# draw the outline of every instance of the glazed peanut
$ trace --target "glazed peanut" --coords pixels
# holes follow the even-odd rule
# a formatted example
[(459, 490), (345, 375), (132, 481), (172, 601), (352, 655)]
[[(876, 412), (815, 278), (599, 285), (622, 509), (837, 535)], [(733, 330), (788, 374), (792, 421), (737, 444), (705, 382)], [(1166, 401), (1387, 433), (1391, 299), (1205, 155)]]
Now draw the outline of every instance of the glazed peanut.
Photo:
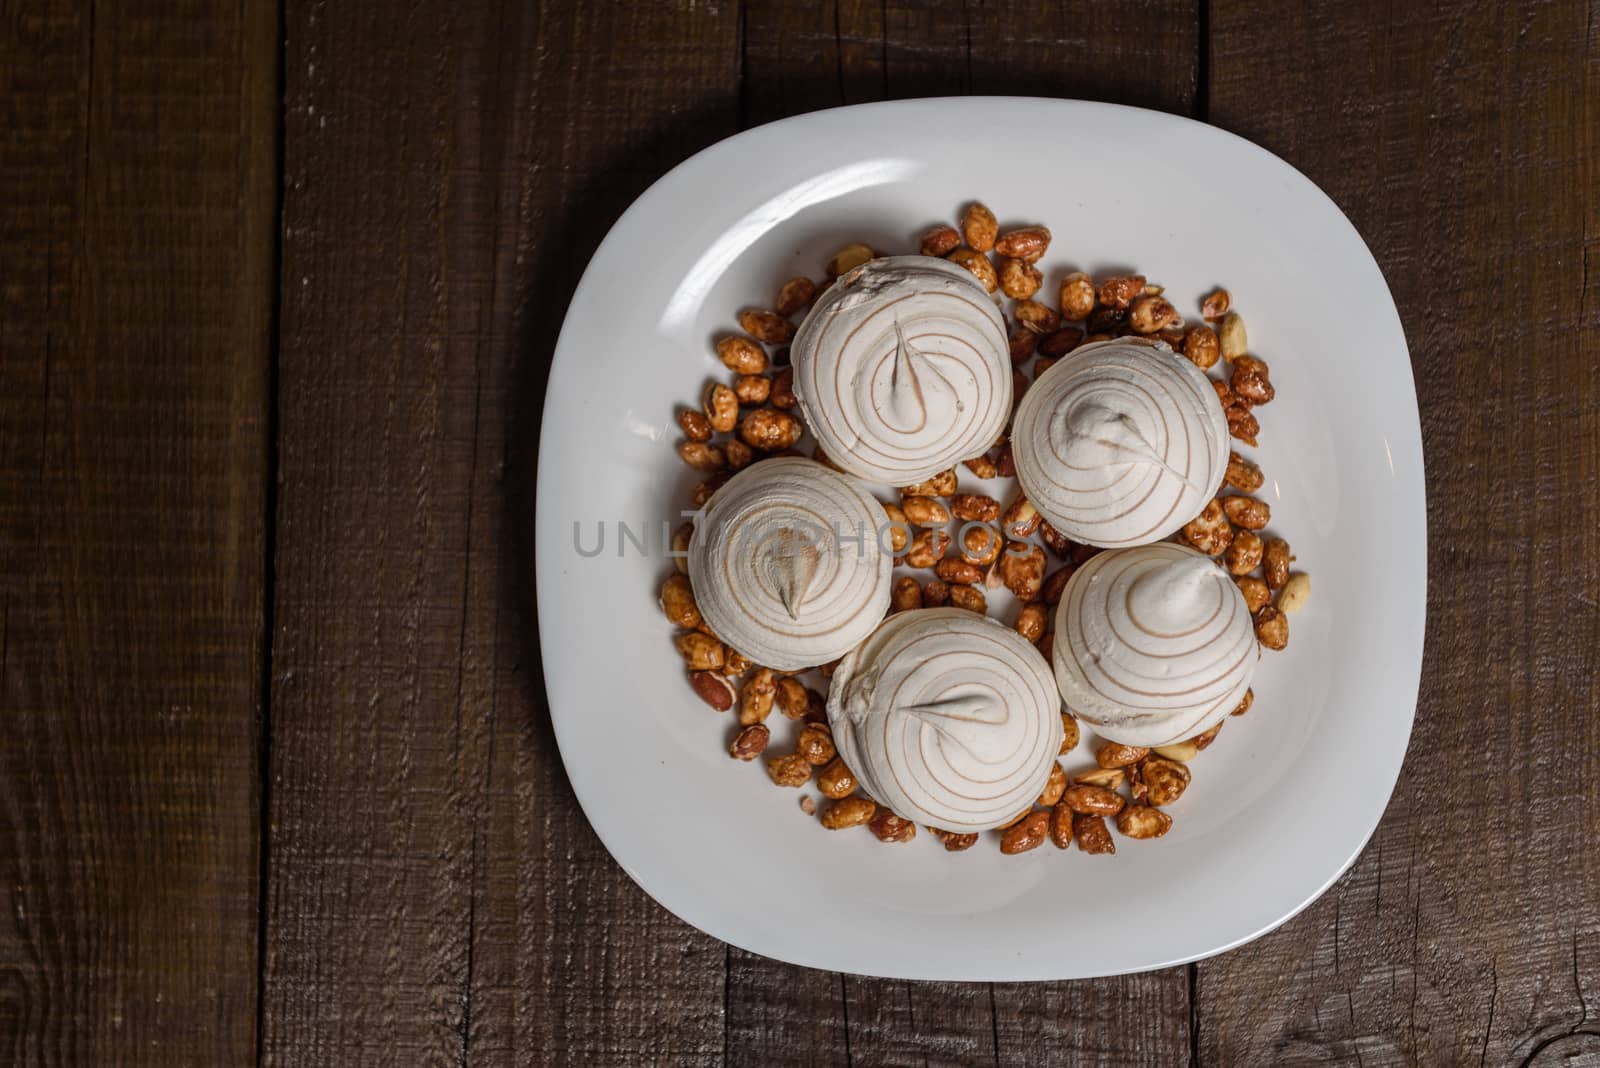
[(1001, 517), (1002, 531), (1008, 538), (1025, 539), (1037, 531), (1043, 520), (1032, 504), (1025, 497), (1018, 495), (1006, 509)]
[(1293, 558), (1290, 552), (1288, 543), (1280, 538), (1265, 538), (1263, 557), (1263, 573), (1268, 587), (1273, 590), (1278, 590), (1284, 587), (1288, 581), (1290, 564)]
[(1259, 422), (1252, 412), (1248, 403), (1235, 396), (1234, 402), (1224, 406), (1224, 411), (1230, 435), (1235, 438), (1251, 446), (1257, 446), (1260, 429)]
[(1050, 550), (1059, 556), (1066, 557), (1070, 552), (1073, 545), (1071, 540), (1051, 526), (1047, 521), (1040, 520), (1039, 532), (1041, 539)]
[(1043, 281), (1043, 274), (1030, 263), (1020, 259), (1002, 258), (998, 271), (998, 277), (1001, 290), (1008, 296), (1020, 300), (1032, 298), (1041, 288)]
[(1258, 640), (1262, 646), (1279, 652), (1286, 647), (1289, 636), (1288, 618), (1275, 607), (1267, 606), (1256, 613), (1254, 626)]
[(962, 236), (968, 246), (980, 253), (985, 253), (994, 249), (998, 231), (998, 224), (994, 213), (983, 203), (975, 201), (968, 205), (962, 214), (961, 223)]
[(1044, 604), (1032, 603), (1023, 606), (1019, 613), (1013, 628), (1030, 642), (1035, 642), (1043, 636), (1048, 620), (1048, 612)]
[(739, 704), (739, 723), (747, 725), (760, 723), (770, 716), (778, 690), (778, 684), (771, 669), (763, 667), (752, 671), (746, 679), (740, 693)]
[(753, 448), (769, 452), (789, 448), (798, 440), (804, 429), (795, 417), (778, 408), (758, 408), (748, 413), (740, 423), (739, 434), (742, 440)]
[(691, 671), (716, 670), (723, 667), (725, 655), (724, 647), (720, 641), (703, 633), (696, 631), (678, 635), (674, 640), (675, 647)]
[(1202, 751), (1209, 747), (1219, 733), (1225, 721), (1220, 720), (1206, 731), (1190, 739), (1197, 751)]
[(678, 424), (690, 442), (707, 442), (711, 439), (713, 432), (709, 420), (703, 412), (693, 409), (679, 409), (676, 416)]
[(1248, 531), (1258, 531), (1272, 521), (1272, 507), (1257, 497), (1221, 497), (1222, 510), (1236, 526), (1241, 526)]
[(1181, 343), (1181, 350), (1184, 356), (1202, 370), (1207, 370), (1216, 364), (1219, 358), (1220, 350), (1217, 335), (1211, 327), (1198, 323), (1186, 332)]
[(884, 502), (883, 506), (889, 522), (888, 531), (892, 551), (897, 554), (904, 551), (911, 537), (911, 527), (908, 517), (899, 505)]
[(1011, 444), (1008, 442), (1000, 448), (996, 461), (996, 468), (998, 477), (1006, 478), (1015, 477), (1016, 471)]
[(736, 397), (743, 405), (758, 405), (766, 402), (770, 395), (772, 380), (764, 375), (754, 374), (750, 375), (739, 375), (735, 380), (733, 386)]
[(731, 684), (724, 678), (711, 670), (692, 671), (689, 677), (691, 687), (704, 702), (718, 712), (726, 712), (733, 706), (734, 694)]
[(720, 670), (725, 675), (733, 676), (742, 675), (751, 669), (752, 665), (748, 658), (732, 649), (725, 647), (725, 657), (723, 666)]
[(1180, 318), (1175, 307), (1163, 297), (1155, 296), (1145, 296), (1135, 299), (1129, 309), (1128, 323), (1136, 333), (1148, 335), (1167, 328), (1179, 322)]
[(1146, 792), (1146, 799), (1151, 805), (1162, 806), (1176, 801), (1186, 789), (1190, 781), (1191, 773), (1185, 764), (1160, 757), (1152, 757), (1141, 762), (1140, 771)]
[(1062, 800), (1063, 795), (1067, 789), (1067, 776), (1058, 763), (1052, 765), (1048, 780), (1036, 804), (1047, 809)]
[(1070, 848), (1073, 840), (1072, 823), (1073, 813), (1065, 803), (1061, 802), (1054, 806), (1050, 812), (1049, 835), (1051, 842), (1058, 848), (1064, 850)]
[(790, 754), (767, 759), (767, 768), (769, 776), (774, 783), (779, 786), (797, 788), (808, 782), (812, 771), (812, 766), (801, 757), (794, 754)]
[(1146, 283), (1145, 277), (1137, 274), (1111, 277), (1102, 282), (1098, 294), (1099, 303), (1108, 309), (1127, 309), (1134, 300), (1144, 294)]
[(729, 756), (742, 761), (751, 761), (763, 753), (770, 741), (770, 729), (763, 724), (746, 725), (735, 737), (729, 747)]
[(1119, 832), (1132, 839), (1147, 839), (1160, 837), (1169, 831), (1173, 820), (1168, 814), (1148, 805), (1139, 804), (1127, 807), (1117, 817), (1117, 825)]
[(926, 528), (935, 527), (942, 527), (949, 523), (951, 517), (949, 511), (935, 498), (919, 496), (903, 497), (900, 507), (905, 517), (913, 526)]
[[(1051, 332), (1040, 339), (1038, 350), (1041, 355), (1054, 359), (1058, 359), (1077, 347), (1082, 341), (1083, 333), (1075, 327), (1068, 326)], [(1064, 317), (1070, 318), (1064, 311)]]
[(1102, 816), (1073, 813), (1072, 823), (1074, 836), (1080, 850), (1085, 853), (1093, 855), (1115, 853), (1115, 845)]
[(946, 497), (956, 492), (958, 481), (958, 477), (954, 468), (950, 468), (935, 475), (923, 482), (901, 488), (902, 498), (909, 496)]
[(1016, 364), (1026, 363), (1036, 352), (1040, 338), (1039, 334), (1025, 325), (1019, 324), (1008, 333), (1008, 349), (1011, 360)]
[(891, 612), (902, 612), (921, 608), (923, 601), (921, 588), (916, 579), (908, 576), (902, 576), (894, 581), (891, 596)]
[(1206, 505), (1201, 514), (1181, 528), (1185, 540), (1198, 551), (1214, 557), (1222, 555), (1233, 541), (1233, 530), (1219, 501), (1213, 500)]
[(951, 852), (965, 851), (975, 845), (979, 837), (978, 833), (958, 833), (935, 829), (931, 829), (939, 837), (946, 851)]
[(1042, 844), (1048, 836), (1050, 813), (1041, 811), (1027, 813), (1022, 820), (1004, 831), (1001, 838), (1001, 853), (1008, 855), (1013, 855), (1031, 850)]
[(923, 602), (925, 607), (940, 607), (948, 604), (950, 600), (950, 586), (941, 579), (934, 578), (926, 581), (923, 586)]
[(1060, 328), (1060, 316), (1056, 311), (1043, 304), (1033, 300), (1020, 300), (1014, 308), (1014, 314), (1019, 323), (1038, 334), (1048, 334)]
[(1041, 226), (1030, 226), (1006, 232), (998, 236), (994, 244), (994, 251), (1001, 256), (1022, 260), (1030, 264), (1037, 262), (1045, 253), (1051, 240), (1051, 234), (1048, 228)]
[(768, 359), (762, 347), (746, 337), (730, 336), (718, 341), (716, 347), (719, 358), (727, 368), (737, 374), (759, 374), (767, 369)]
[(675, 572), (666, 579), (661, 588), (659, 602), (666, 617), (678, 626), (691, 630), (699, 627), (703, 621), (697, 605), (689, 578), (686, 574)]
[(779, 711), (788, 719), (801, 719), (808, 709), (808, 700), (805, 686), (796, 678), (786, 677), (775, 680), (775, 691), (774, 702)]
[(818, 772), (818, 787), (821, 793), (828, 798), (837, 799), (846, 797), (856, 790), (857, 782), (853, 774), (844, 763), (842, 759), (836, 757)]
[(1225, 478), (1227, 485), (1250, 494), (1261, 488), (1264, 482), (1264, 477), (1258, 465), (1246, 459), (1236, 452), (1230, 452)]
[(947, 556), (939, 561), (935, 567), (935, 572), (938, 577), (951, 585), (976, 583), (982, 581), (983, 573), (981, 568), (955, 556)]
[(986, 525), (974, 524), (965, 524), (959, 536), (960, 542), (960, 553), (963, 560), (981, 568), (987, 567), (995, 561), (1004, 545), (997, 530)]
[(920, 245), (920, 251), (924, 255), (942, 258), (959, 246), (962, 240), (962, 235), (952, 227), (946, 225), (932, 228), (923, 235)]
[(1040, 547), (1022, 542), (1010, 542), (996, 565), (997, 573), (1007, 589), (1024, 602), (1038, 599), (1043, 585), (1046, 560), (1043, 551)]
[(1087, 274), (1080, 272), (1074, 272), (1066, 277), (1060, 284), (1058, 302), (1064, 319), (1073, 322), (1080, 322), (1086, 319), (1094, 309), (1096, 294), (1094, 284)]
[(1034, 643), (1047, 663), (1053, 662), (1053, 658), (1054, 632), (1048, 632)]
[(724, 433), (733, 431), (738, 419), (739, 407), (737, 396), (731, 388), (721, 383), (711, 383), (706, 389), (703, 401), (704, 411), (713, 430)]
[(1048, 357), (1041, 357), (1035, 361), (1033, 369), (1034, 380), (1036, 381), (1048, 371), (1058, 361)]
[(1255, 405), (1266, 404), (1275, 398), (1275, 389), (1270, 382), (1268, 365), (1262, 360), (1246, 355), (1234, 358), (1230, 384), (1235, 394)]
[(830, 730), (820, 724), (808, 724), (801, 732), (796, 743), (796, 754), (815, 767), (829, 764), (837, 757)]
[(1096, 751), (1096, 762), (1103, 769), (1124, 767), (1144, 759), (1149, 753), (1148, 748), (1129, 746), (1112, 742), (1106, 742)]
[(773, 381), (769, 397), (770, 403), (780, 409), (786, 410), (795, 407), (798, 401), (793, 391), (793, 367), (785, 367), (777, 374)]
[(1219, 320), (1227, 314), (1231, 306), (1231, 295), (1227, 289), (1219, 287), (1203, 299), (1201, 306), (1202, 317), (1209, 321)]
[(1243, 715), (1248, 712), (1253, 704), (1253, 689), (1247, 689), (1245, 696), (1237, 707), (1231, 711), (1230, 715), (1235, 716)]
[(1260, 565), (1263, 554), (1263, 543), (1261, 538), (1250, 529), (1240, 529), (1224, 554), (1227, 570), (1234, 576), (1244, 576)]
[(924, 530), (918, 532), (911, 540), (907, 548), (904, 558), (905, 565), (914, 568), (932, 568), (939, 562), (950, 544), (949, 535), (939, 530)]
[(987, 256), (971, 248), (961, 247), (950, 253), (946, 258), (951, 262), (957, 263), (974, 275), (989, 293), (995, 293), (999, 285), (998, 276), (994, 266)]
[(1252, 576), (1241, 576), (1235, 580), (1244, 598), (1248, 609), (1252, 615), (1271, 601), (1271, 592), (1266, 584), (1262, 579)]
[(825, 810), (821, 818), (822, 825), (829, 830), (840, 830), (869, 823), (876, 816), (877, 807), (874, 802), (862, 797), (850, 797), (839, 800)]
[(964, 461), (963, 465), (979, 479), (986, 480), (996, 478), (998, 471), (994, 461), (985, 455)]
[(972, 585), (951, 585), (950, 590), (950, 602), (953, 607), (961, 608), (980, 614), (985, 614), (987, 606), (986, 598), (982, 590)]
[(915, 839), (916, 829), (915, 824), (896, 815), (885, 809), (879, 809), (878, 813), (868, 824), (870, 830), (883, 843), (903, 843)]
[(793, 316), (807, 305), (815, 295), (816, 287), (812, 280), (803, 276), (797, 276), (786, 281), (779, 290), (774, 306), (778, 314), (785, 317)]
[(723, 445), (729, 468), (734, 471), (740, 470), (749, 465), (755, 458), (754, 450), (738, 438), (731, 438)]
[(950, 511), (958, 519), (969, 522), (993, 523), (1000, 518), (1000, 504), (996, 499), (987, 496), (957, 493), (950, 500)]
[(696, 470), (713, 473), (726, 469), (727, 465), (726, 455), (723, 449), (719, 446), (693, 441), (684, 441), (677, 446), (677, 452), (686, 465)]
[(1114, 815), (1121, 811), (1125, 802), (1121, 795), (1112, 789), (1100, 786), (1084, 784), (1076, 784), (1065, 788), (1061, 800), (1072, 812), (1088, 815)]
[[(1062, 712), (1061, 717), (1063, 729), (1063, 738), (1058, 755), (1065, 755), (1077, 746), (1080, 739), (1080, 733), (1077, 721), (1070, 713)], [(1050, 657), (1046, 656), (1047, 662)]]

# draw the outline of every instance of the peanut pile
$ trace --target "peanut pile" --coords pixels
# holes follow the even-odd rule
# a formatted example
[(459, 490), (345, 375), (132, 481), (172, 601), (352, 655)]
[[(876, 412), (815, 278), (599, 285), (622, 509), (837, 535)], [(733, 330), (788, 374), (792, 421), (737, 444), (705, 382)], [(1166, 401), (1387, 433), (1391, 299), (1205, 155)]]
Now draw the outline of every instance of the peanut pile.
[[(1046, 281), (1037, 265), (1052, 242), (1046, 226), (1002, 230), (988, 206), (968, 204), (957, 226), (937, 226), (921, 236), (920, 251), (964, 266), (990, 292), (1008, 297), (1015, 405), (1043, 371), (1081, 344), (1127, 335), (1158, 338), (1211, 376), (1232, 437), (1254, 448), (1261, 428), (1254, 410), (1275, 398), (1268, 363), (1249, 353), (1246, 329), (1227, 289), (1216, 289), (1199, 302), (1200, 320), (1187, 324), (1160, 286), (1135, 273), (1095, 280), (1081, 271), (1060, 280), (1054, 306), (1038, 299)], [(958, 472), (951, 468), (883, 503), (901, 576), (894, 582), (890, 613), (948, 605), (988, 614), (990, 594), (1010, 592), (1012, 626), (1051, 659), (1055, 606), (1074, 570), (1101, 550), (1074, 543), (1050, 527), (1018, 489), (1006, 496), (961, 490)], [(835, 751), (822, 692), (804, 681), (805, 672), (783, 673), (750, 663), (713, 634), (699, 613), (682, 555), (659, 595), (694, 692), (716, 712), (738, 711), (728, 753), (741, 762), (764, 757), (768, 776), (777, 786), (800, 788), (812, 782), (827, 801), (818, 818), (831, 831), (864, 825), (883, 843), (910, 842), (918, 828), (860, 793), (856, 778)], [(718, 340), (715, 351), (732, 378), (706, 383), (700, 407), (677, 411), (682, 461), (707, 475), (690, 497), (701, 508), (734, 471), (770, 456), (805, 455), (787, 348), (799, 317), (836, 278), (880, 254), (865, 244), (850, 244), (829, 260), (823, 282), (795, 276), (780, 287), (770, 309), (746, 309), (737, 315), (741, 332)], [(1116, 853), (1107, 820), (1127, 839), (1159, 838), (1171, 829), (1169, 807), (1183, 795), (1191, 779), (1190, 764), (1221, 732), (1221, 722), (1195, 738), (1151, 749), (1106, 742), (1094, 750), (1095, 765), (1070, 774), (1057, 762), (1040, 797), (995, 833), (1002, 854), (1023, 853), (1045, 843), (1093, 854)], [(1309, 597), (1309, 576), (1293, 571), (1289, 542), (1268, 532), (1272, 509), (1254, 494), (1265, 484), (1260, 466), (1235, 450), (1214, 499), (1173, 538), (1211, 556), (1234, 577), (1252, 613), (1257, 640), (1265, 649), (1283, 650), (1289, 641), (1288, 619)], [(1006, 434), (991, 449), (961, 465), (979, 483), (1016, 476)], [(774, 756), (769, 718), (774, 708), (793, 724), (791, 744)], [(968, 850), (981, 836), (926, 828), (949, 852)], [(1081, 741), (1077, 721), (1064, 711), (1061, 757), (1072, 753)], [(694, 529), (687, 523), (673, 536), (674, 551), (686, 550)], [(981, 523), (955, 544), (948, 526)], [(1254, 700), (1249, 691), (1231, 715), (1246, 714)], [(808, 816), (819, 810), (808, 794), (799, 805)], [(815, 669), (824, 681), (837, 661)], [(811, 457), (834, 467), (818, 447)]]

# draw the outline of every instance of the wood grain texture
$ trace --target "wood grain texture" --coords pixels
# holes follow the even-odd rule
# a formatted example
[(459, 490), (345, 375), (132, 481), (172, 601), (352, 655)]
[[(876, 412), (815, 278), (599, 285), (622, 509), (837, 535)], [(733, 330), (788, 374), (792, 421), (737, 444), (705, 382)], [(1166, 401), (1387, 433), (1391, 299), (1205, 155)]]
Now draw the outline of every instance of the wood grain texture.
[(473, 1063), (710, 1064), (722, 1059), (725, 949), (666, 915), (610, 860), (581, 815), (562, 774), (542, 694), (531, 577), (533, 478), (543, 384), (561, 317), (589, 253), (627, 203), (671, 163), (737, 128), (737, 9), (733, 5), (538, 5), (432, 2), (396, 14), (387, 4), (289, 5), (280, 495), (273, 681), (272, 818), (264, 1062), (272, 1065)]
[[(1111, 9), (1060, 10), (1013, 2), (974, 7), (957, 3), (796, 5), (755, 1), (746, 4), (744, 106), (747, 121), (755, 124), (822, 107), (889, 98), (971, 93), (1079, 96), (1162, 107), (1185, 114), (1194, 107), (1199, 62), (1198, 11), (1194, 5), (1137, 4)], [(734, 950), (729, 962), (728, 1051), (731, 1064), (1041, 1064), (1120, 1057), (1120, 1063), (1171, 1064), (1190, 1055), (1188, 969), (1094, 982), (1042, 984), (917, 983), (849, 977), (838, 980)]]
[(246, 1064), (254, 1054), (257, 985), (258, 771), (273, 244), (276, 19), (270, 6), (197, 1), (183, 5), (56, 3), (0, 6), (0, 1064)]
[(1429, 625), (1420, 704), (1406, 764), (1385, 819), (1357, 865), (1330, 893), (1277, 933), (1199, 967), (1202, 1059), (1217, 1063), (1507, 1064), (1600, 1062), (1600, 792), (1594, 788), (1600, 768), (1600, 477), (1600, 169), (1600, 7), (1529, 3), (1439, 7), (1354, 3), (1327, 9), (1225, 1), (1213, 4), (1212, 118), (1297, 164), (1347, 211), (1383, 266), (1408, 333), (1421, 412), (1429, 482)]

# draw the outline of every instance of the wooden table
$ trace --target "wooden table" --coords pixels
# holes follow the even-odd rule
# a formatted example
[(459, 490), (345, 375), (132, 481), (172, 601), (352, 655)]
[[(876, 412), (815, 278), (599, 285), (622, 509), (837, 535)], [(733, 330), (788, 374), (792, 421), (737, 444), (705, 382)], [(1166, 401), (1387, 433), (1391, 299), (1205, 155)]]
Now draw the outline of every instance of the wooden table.
[[(0, 4), (0, 1030), (0, 1063), (21, 1065), (960, 1064), (1600, 1063), (1600, 263), (1600, 3), (1522, 1), (1476, 5), (1216, 0), (1076, 6), (683, 0), (626, 5), (417, 0), (412, 3), (16, 0)], [(1385, 820), (1356, 866), (1307, 912), (1253, 945), (1194, 966), (1095, 982), (971, 985), (876, 981), (796, 969), (728, 948), (666, 915), (620, 871), (594, 838), (564, 779), (542, 694), (530, 546), (540, 402), (559, 320), (591, 250), (629, 200), (677, 160), (746, 126), (845, 102), (963, 92), (1109, 99), (1196, 116), (1253, 139), (1303, 169), (1348, 212), (1385, 269), (1411, 343), (1429, 471), (1429, 647), (1411, 750)], [(774, 922), (820, 922), (773, 886)]]

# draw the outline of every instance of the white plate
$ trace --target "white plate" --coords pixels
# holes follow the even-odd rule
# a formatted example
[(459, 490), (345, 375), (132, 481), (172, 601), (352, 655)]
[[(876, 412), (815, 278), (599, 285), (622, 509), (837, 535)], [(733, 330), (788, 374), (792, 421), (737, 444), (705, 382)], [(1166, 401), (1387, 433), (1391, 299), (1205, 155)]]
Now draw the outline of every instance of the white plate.
[[(802, 965), (892, 977), (979, 980), (1064, 979), (1159, 968), (1220, 952), (1271, 930), (1320, 895), (1352, 862), (1379, 821), (1399, 771), (1412, 723), (1422, 655), (1426, 573), (1424, 481), (1418, 416), (1406, 342), (1380, 270), (1347, 218), (1309, 180), (1269, 153), (1218, 129), (1160, 113), (1085, 102), (961, 97), (867, 105), (801, 116), (744, 133), (704, 151), (663, 177), (626, 212), (597, 251), (572, 301), (556, 351), (545, 406), (537, 487), (537, 588), (543, 659), (554, 726), (575, 793), (603, 842), (638, 885), (682, 919), (731, 944)], [(1314, 586), (1308, 609), (1293, 619), (1289, 651), (1264, 656), (1251, 713), (1227, 723), (1159, 841), (1119, 840), (1115, 858), (1044, 848), (1005, 858), (990, 839), (954, 856), (923, 834), (910, 846), (884, 846), (864, 831), (830, 833), (797, 810), (798, 791), (773, 787), (761, 767), (725, 756), (732, 717), (713, 713), (688, 690), (655, 597), (669, 566), (658, 537), (695, 479), (675, 457), (674, 409), (721, 369), (709, 343), (745, 305), (767, 306), (780, 281), (798, 272), (817, 277), (837, 246), (861, 239), (884, 251), (915, 251), (915, 235), (978, 196), (1008, 223), (1043, 222), (1053, 230), (1045, 293), (1066, 270), (1135, 267), (1165, 285), (1185, 316), (1214, 284), (1228, 285), (1249, 328), (1252, 351), (1270, 361), (1279, 399), (1260, 411), (1267, 500)], [(618, 551), (618, 521), (649, 535), (649, 553)], [(605, 522), (605, 552), (586, 558), (575, 549), (575, 524), (589, 550)], [(1086, 744), (1066, 765), (1092, 763)], [(775, 717), (775, 748), (790, 725)]]

